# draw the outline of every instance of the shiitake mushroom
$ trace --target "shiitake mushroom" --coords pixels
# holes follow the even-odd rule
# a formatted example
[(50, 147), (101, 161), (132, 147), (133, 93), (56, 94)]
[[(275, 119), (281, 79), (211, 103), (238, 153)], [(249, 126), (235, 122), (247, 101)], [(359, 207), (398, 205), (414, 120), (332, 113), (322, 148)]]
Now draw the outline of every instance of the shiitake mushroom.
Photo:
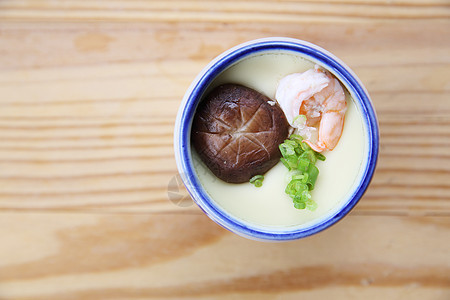
[(269, 98), (250, 88), (235, 84), (225, 84), (217, 87), (210, 92), (199, 105), (194, 116), (191, 134), (191, 140), (195, 149), (202, 160), (215, 176), (229, 183), (239, 183), (246, 182), (255, 175), (263, 174), (279, 162), (280, 154), (278, 146), (286, 139), (289, 133), (289, 125), (283, 112), (279, 106)]

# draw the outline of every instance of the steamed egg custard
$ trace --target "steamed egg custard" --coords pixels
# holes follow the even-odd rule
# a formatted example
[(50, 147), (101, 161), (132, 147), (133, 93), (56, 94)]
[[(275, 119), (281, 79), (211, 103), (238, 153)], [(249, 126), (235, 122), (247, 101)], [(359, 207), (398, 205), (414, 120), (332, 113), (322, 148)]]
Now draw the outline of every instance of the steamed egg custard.
[[(203, 187), (214, 203), (228, 214), (239, 220), (258, 226), (277, 228), (292, 226), (308, 226), (308, 222), (326, 217), (340, 208), (349, 197), (362, 174), (362, 166), (366, 157), (367, 139), (361, 114), (349, 93), (345, 91), (345, 99), (346, 105), (344, 126), (338, 143), (330, 150), (325, 147), (321, 147), (319, 141), (315, 144), (326, 158), (325, 162), (317, 160), (316, 167), (320, 170), (314, 188), (311, 192), (311, 196), (318, 205), (314, 210), (300, 209), (294, 208), (293, 201), (285, 191), (287, 185), (291, 179), (287, 168), (280, 162), (265, 173), (262, 186), (256, 187), (249, 182), (241, 183), (228, 183), (216, 177), (202, 161), (196, 151), (192, 151), (198, 178)], [(317, 68), (314, 63), (296, 53), (288, 52), (273, 52), (269, 53), (260, 53), (242, 60), (227, 69), (216, 78), (209, 88), (211, 90), (221, 85), (232, 83), (244, 86), (252, 89), (275, 101), (277, 90), (281, 80), (290, 74), (305, 72)]]

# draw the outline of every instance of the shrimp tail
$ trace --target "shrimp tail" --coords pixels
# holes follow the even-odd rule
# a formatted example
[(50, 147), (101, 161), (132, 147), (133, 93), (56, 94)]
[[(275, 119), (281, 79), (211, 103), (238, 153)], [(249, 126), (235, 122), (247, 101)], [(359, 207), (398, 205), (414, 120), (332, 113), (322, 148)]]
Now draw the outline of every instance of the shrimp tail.
[(317, 152), (321, 152), (327, 149), (327, 147), (324, 142), (319, 141), (315, 144), (308, 140), (303, 140), (303, 142), (304, 142), (310, 146), (313, 150)]

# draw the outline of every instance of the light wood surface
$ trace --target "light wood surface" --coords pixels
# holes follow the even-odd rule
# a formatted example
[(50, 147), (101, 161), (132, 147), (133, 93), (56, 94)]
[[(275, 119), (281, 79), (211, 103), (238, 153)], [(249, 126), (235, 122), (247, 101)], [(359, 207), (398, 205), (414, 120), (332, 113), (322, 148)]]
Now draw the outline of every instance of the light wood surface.
[[(446, 0), (330, 1), (40, 1), (0, 0), (0, 299), (346, 299), (450, 299), (450, 3)], [(172, 141), (175, 116), (183, 94), (196, 75), (211, 59), (230, 47), (249, 40), (269, 36), (287, 36), (306, 40), (328, 49), (348, 64), (367, 86), (378, 114), (381, 133), (381, 145), (378, 167), (369, 190), (349, 216), (331, 228), (313, 237), (289, 243), (263, 243), (246, 240), (228, 232), (209, 220), (192, 202), (177, 181)]]

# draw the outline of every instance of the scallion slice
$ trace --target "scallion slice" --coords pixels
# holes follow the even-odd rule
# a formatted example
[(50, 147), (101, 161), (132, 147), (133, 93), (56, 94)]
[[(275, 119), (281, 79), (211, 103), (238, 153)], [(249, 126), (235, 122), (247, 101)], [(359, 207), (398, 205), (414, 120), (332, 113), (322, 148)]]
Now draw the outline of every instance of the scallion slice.
[(261, 187), (264, 179), (264, 176), (262, 175), (256, 175), (254, 176), (248, 181), (256, 187)]
[(325, 157), (323, 154), (313, 151), (300, 135), (293, 134), (279, 146), (279, 148), (282, 155), (281, 159), (282, 162), (291, 173), (290, 180), (284, 192), (287, 194), (293, 199), (294, 207), (297, 209), (307, 209), (312, 211), (317, 208), (317, 203), (311, 199), (311, 192), (314, 188), (319, 172), (318, 168), (315, 165), (317, 160), (325, 161)]

